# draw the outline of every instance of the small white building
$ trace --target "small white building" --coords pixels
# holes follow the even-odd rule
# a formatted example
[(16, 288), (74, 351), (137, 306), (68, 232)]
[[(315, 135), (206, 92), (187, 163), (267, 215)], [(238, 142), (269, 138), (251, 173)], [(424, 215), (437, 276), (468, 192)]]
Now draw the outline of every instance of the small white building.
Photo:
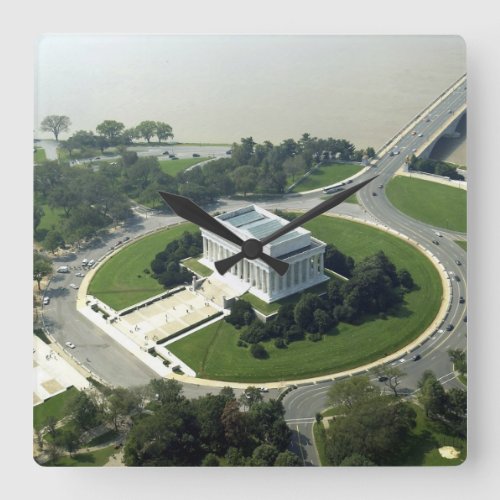
[[(311, 236), (311, 232), (299, 227), (264, 246), (263, 252), (288, 263), (290, 267), (285, 275), (281, 276), (260, 259), (251, 260), (243, 259), (230, 269), (225, 275), (229, 283), (237, 280), (238, 284), (246, 287), (249, 292), (268, 303), (306, 289), (329, 279), (324, 274), (324, 261), (325, 243)], [(288, 221), (256, 205), (252, 205), (215, 217), (244, 241), (250, 238), (262, 239), (289, 222)], [(204, 229), (201, 229), (203, 241), (203, 257), (200, 262), (215, 271), (214, 262), (238, 253), (241, 249), (236, 245)]]

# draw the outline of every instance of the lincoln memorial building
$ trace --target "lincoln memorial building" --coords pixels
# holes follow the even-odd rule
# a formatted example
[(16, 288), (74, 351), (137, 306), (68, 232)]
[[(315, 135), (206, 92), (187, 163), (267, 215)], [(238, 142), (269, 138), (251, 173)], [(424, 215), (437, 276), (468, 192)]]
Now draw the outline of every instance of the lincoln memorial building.
[[(251, 260), (243, 259), (230, 269), (226, 274), (228, 282), (236, 282), (246, 287), (248, 291), (268, 303), (273, 301), (304, 290), (328, 279), (324, 274), (324, 261), (325, 243), (311, 236), (310, 232), (300, 227), (264, 246), (263, 252), (288, 263), (291, 265), (286, 274), (282, 277), (260, 259)], [(215, 217), (244, 241), (250, 238), (262, 239), (289, 222), (288, 221), (256, 205), (252, 205)], [(203, 248), (203, 257), (200, 262), (215, 271), (214, 262), (240, 252), (240, 247), (202, 228)]]

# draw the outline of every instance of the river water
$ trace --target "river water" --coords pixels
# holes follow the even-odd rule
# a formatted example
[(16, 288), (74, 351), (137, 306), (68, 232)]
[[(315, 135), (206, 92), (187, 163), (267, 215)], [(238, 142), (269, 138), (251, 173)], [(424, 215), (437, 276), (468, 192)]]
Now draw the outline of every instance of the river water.
[[(251, 135), (258, 143), (268, 139), (275, 143), (290, 137), (297, 139), (305, 132), (318, 137), (346, 138), (359, 147), (380, 146), (466, 71), (465, 46), (461, 38), (452, 36), (257, 36), (50, 35), (42, 38), (37, 50), (35, 94), (35, 134), (39, 137), (51, 137), (36, 129), (42, 118), (50, 114), (68, 115), (72, 122), (70, 133), (81, 129), (92, 130), (105, 119), (119, 120), (129, 128), (144, 120), (165, 121), (173, 127), (175, 139), (182, 142), (229, 143)], [(439, 148), (439, 157), (466, 164), (464, 138)]]

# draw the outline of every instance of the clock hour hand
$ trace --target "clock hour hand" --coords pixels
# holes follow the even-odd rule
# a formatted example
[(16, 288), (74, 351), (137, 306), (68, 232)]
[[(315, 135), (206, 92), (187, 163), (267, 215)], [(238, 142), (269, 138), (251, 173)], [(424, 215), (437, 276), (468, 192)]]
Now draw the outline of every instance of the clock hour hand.
[(175, 213), (181, 217), (227, 240), (232, 242), (241, 247), (245, 242), (221, 223), (202, 209), (188, 198), (175, 194), (164, 192), (158, 192)]

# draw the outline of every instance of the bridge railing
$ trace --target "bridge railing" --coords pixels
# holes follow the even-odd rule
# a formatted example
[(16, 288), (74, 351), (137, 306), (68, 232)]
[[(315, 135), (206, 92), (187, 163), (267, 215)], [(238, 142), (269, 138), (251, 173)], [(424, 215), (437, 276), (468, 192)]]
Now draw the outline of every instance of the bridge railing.
[(467, 75), (466, 72), (454, 82), (451, 86), (446, 89), (437, 97), (422, 111), (417, 114), (390, 139), (382, 146), (376, 151), (376, 157), (380, 157), (384, 150), (408, 129), (415, 122), (421, 117), (429, 112), (429, 110), (433, 107), (445, 96), (450, 93), (463, 82)]

